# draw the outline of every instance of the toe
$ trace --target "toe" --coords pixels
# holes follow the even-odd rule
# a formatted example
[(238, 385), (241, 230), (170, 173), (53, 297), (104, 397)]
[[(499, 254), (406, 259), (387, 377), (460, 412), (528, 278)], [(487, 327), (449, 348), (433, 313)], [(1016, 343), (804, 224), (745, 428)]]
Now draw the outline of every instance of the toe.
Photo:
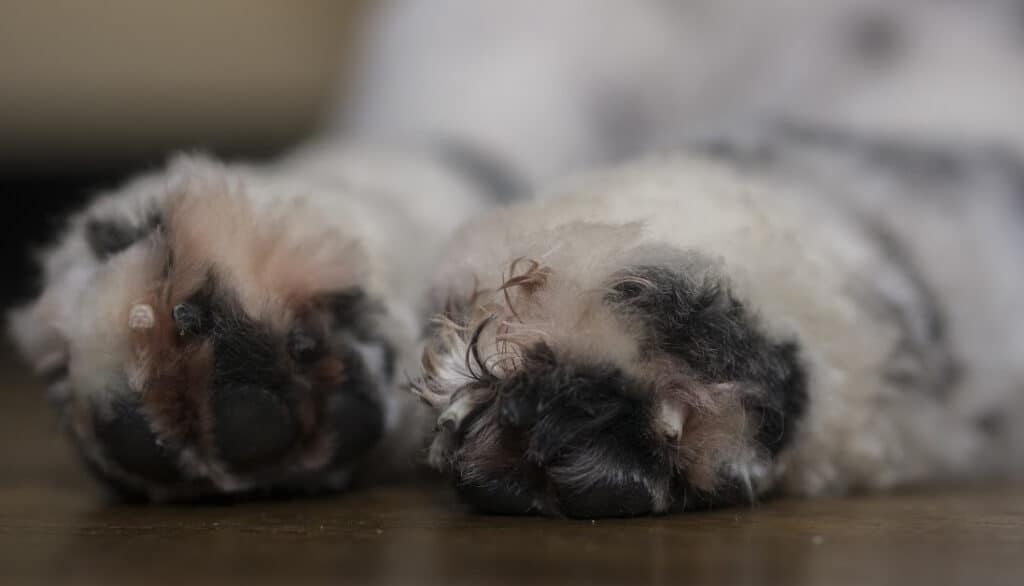
[(104, 452), (110, 460), (127, 473), (138, 476), (153, 482), (168, 483), (179, 479), (180, 471), (176, 456), (173, 451), (161, 445), (143, 413), (139, 403), (127, 400), (117, 400), (111, 407), (113, 416), (108, 420), (96, 415), (95, 426), (95, 434)]
[(218, 453), (224, 461), (233, 467), (243, 469), (269, 465), (289, 451), (297, 432), (297, 425), (290, 408), (282, 398), (265, 389), (251, 386), (228, 386), (214, 390), (211, 397), (215, 437)]

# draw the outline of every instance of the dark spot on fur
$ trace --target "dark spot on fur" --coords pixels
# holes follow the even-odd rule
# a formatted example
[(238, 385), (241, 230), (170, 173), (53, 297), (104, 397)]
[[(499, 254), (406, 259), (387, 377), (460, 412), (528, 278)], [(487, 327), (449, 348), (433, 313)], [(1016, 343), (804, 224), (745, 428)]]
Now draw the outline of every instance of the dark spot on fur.
[(792, 437), (796, 424), (802, 417), (807, 399), (806, 379), (795, 341), (773, 341), (760, 331), (760, 324), (724, 284), (712, 277), (694, 279), (661, 267), (636, 267), (622, 277), (628, 277), (615, 286), (607, 299), (621, 309), (637, 316), (645, 322), (650, 333), (647, 343), (652, 349), (678, 356), (708, 383), (738, 382), (755, 384), (761, 391), (745, 397), (744, 406), (758, 425), (756, 438), (772, 454), (778, 453)]
[(303, 364), (308, 364), (316, 361), (324, 356), (325, 350), (324, 346), (319, 339), (305, 328), (301, 326), (296, 326), (289, 332), (287, 340), (287, 348), (290, 355), (297, 362)]
[(127, 220), (111, 218), (105, 219), (89, 219), (85, 226), (85, 238), (95, 256), (101, 259), (105, 259), (126, 249), (149, 234), (153, 230), (161, 224), (161, 218), (155, 214), (140, 225)]
[(108, 421), (99, 416), (100, 409), (94, 410), (94, 420), (95, 434), (107, 457), (125, 472), (153, 482), (169, 483), (180, 479), (180, 473), (176, 455), (173, 451), (161, 445), (142, 412), (140, 403), (118, 398), (111, 406), (112, 416)]
[(182, 303), (173, 307), (172, 312), (172, 317), (179, 335), (200, 335), (209, 324), (208, 316), (204, 315), (205, 311), (196, 304), (188, 303)]

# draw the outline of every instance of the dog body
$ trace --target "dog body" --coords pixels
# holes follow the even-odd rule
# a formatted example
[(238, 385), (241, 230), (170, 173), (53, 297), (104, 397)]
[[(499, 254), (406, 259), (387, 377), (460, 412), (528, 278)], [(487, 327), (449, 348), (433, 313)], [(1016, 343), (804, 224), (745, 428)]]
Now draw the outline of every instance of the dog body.
[(846, 133), (793, 128), (703, 142), (688, 154), (666, 155), (577, 179), (552, 190), (538, 202), (510, 208), (467, 226), (456, 240), (435, 286), (435, 301), (445, 315), (426, 351), (420, 393), (440, 414), (431, 462), (451, 472), (468, 500), (484, 510), (592, 516), (642, 514), (748, 501), (777, 488), (795, 494), (821, 494), (990, 475), (1019, 468), (1024, 376), (1020, 363), (1024, 310), (1015, 298), (1024, 281), (1018, 252), (1024, 248), (1021, 166), (1009, 153), (980, 149), (957, 153), (898, 142), (865, 141)]

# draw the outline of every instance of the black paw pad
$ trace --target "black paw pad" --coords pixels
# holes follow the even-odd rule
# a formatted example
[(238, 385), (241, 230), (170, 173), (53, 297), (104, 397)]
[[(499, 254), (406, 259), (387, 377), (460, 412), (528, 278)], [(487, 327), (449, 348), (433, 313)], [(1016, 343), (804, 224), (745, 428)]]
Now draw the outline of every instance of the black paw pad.
[(222, 387), (214, 391), (211, 399), (216, 443), (220, 455), (228, 464), (238, 468), (250, 468), (271, 464), (289, 450), (297, 433), (297, 426), (290, 408), (282, 398), (263, 388), (245, 385)]
[(524, 515), (537, 512), (533, 504), (533, 496), (531, 490), (516, 483), (507, 481), (484, 480), (476, 482), (459, 482), (456, 487), (459, 497), (476, 511), (482, 513), (500, 515)]
[(160, 445), (146, 418), (141, 411), (141, 404), (127, 400), (119, 400), (110, 405), (114, 415), (108, 421), (97, 413), (94, 424), (95, 434), (105, 453), (116, 465), (126, 472), (154, 482), (167, 483), (179, 480), (180, 474), (177, 459), (172, 451)]
[(617, 483), (607, 480), (602, 480), (584, 489), (568, 489), (559, 492), (561, 509), (567, 517), (578, 518), (630, 517), (650, 514), (653, 508), (652, 495), (642, 482), (628, 481)]
[(330, 408), (330, 417), (333, 423), (335, 436), (333, 463), (348, 463), (372, 448), (379, 440), (383, 432), (383, 414), (379, 406), (371, 399), (360, 393), (350, 392), (344, 392), (333, 398)]

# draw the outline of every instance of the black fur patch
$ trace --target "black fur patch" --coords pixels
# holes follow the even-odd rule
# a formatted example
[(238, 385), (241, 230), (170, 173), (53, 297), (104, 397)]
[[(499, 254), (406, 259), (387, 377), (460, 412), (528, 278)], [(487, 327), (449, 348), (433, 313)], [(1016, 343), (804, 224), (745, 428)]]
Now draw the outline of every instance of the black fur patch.
[[(526, 514), (537, 511), (535, 500), (554, 504), (558, 512), (573, 517), (633, 516), (651, 513), (654, 498), (646, 486), (668, 487), (672, 473), (671, 448), (651, 427), (651, 408), (639, 383), (614, 366), (559, 361), (549, 346), (542, 343), (528, 350), (524, 358), (525, 366), (509, 379), (497, 383), (498, 403), (484, 420), (463, 422), (463, 428), (501, 427), (501, 439), (494, 449), (508, 454), (495, 454), (498, 470), (496, 477), (466, 481), (456, 463), (457, 485), (460, 495), (479, 511), (502, 514)], [(472, 435), (461, 438), (467, 442), (477, 441)]]
[[(564, 363), (558, 360), (548, 346), (541, 344), (530, 350), (525, 359), (527, 366), (502, 383), (499, 392), (503, 413), (508, 414), (507, 404), (513, 401), (535, 401), (535, 415), (529, 425), (531, 432), (526, 455), (529, 460), (541, 465), (554, 465), (582, 446), (590, 447), (595, 440), (601, 443), (608, 458), (621, 467), (643, 470), (663, 467), (665, 461), (647, 446), (651, 438), (649, 405), (641, 399), (646, 393), (634, 387), (638, 384), (616, 367), (609, 365)], [(517, 411), (529, 411), (518, 405)]]
[(634, 268), (625, 276), (634, 277), (615, 285), (608, 301), (638, 316), (646, 323), (650, 336), (648, 343), (652, 348), (678, 356), (708, 383), (738, 382), (755, 384), (762, 391), (747, 398), (743, 404), (758, 424), (757, 439), (772, 455), (778, 453), (793, 436), (795, 425), (803, 415), (807, 400), (806, 379), (795, 341), (772, 341), (760, 331), (758, 322), (721, 282), (708, 278), (697, 281), (664, 268), (651, 266)]
[[(525, 351), (522, 368), (505, 381), (487, 379), (496, 386), (496, 402), (468, 416), (461, 424), (458, 440), (470, 449), (456, 448), (451, 459), (458, 495), (478, 511), (499, 514), (559, 514), (578, 518), (623, 517), (652, 514), (657, 498), (667, 498), (672, 510), (713, 507), (750, 501), (750, 488), (723, 469), (713, 494), (701, 492), (688, 485), (685, 471), (675, 468), (676, 446), (653, 428), (650, 391), (615, 366), (604, 364), (584, 364), (559, 359), (548, 345), (541, 343)], [(770, 411), (782, 409), (761, 402), (747, 406), (762, 423), (758, 439), (771, 448), (786, 431)], [(795, 346), (789, 345), (775, 351), (784, 355), (779, 361), (795, 360)], [(480, 442), (490, 446), (487, 452), (480, 452)]]
[(87, 221), (85, 227), (85, 238), (95, 256), (102, 260), (123, 251), (146, 236), (161, 224), (161, 217), (157, 214), (153, 214), (142, 225), (133, 223), (125, 219), (111, 218), (102, 219), (94, 218)]

